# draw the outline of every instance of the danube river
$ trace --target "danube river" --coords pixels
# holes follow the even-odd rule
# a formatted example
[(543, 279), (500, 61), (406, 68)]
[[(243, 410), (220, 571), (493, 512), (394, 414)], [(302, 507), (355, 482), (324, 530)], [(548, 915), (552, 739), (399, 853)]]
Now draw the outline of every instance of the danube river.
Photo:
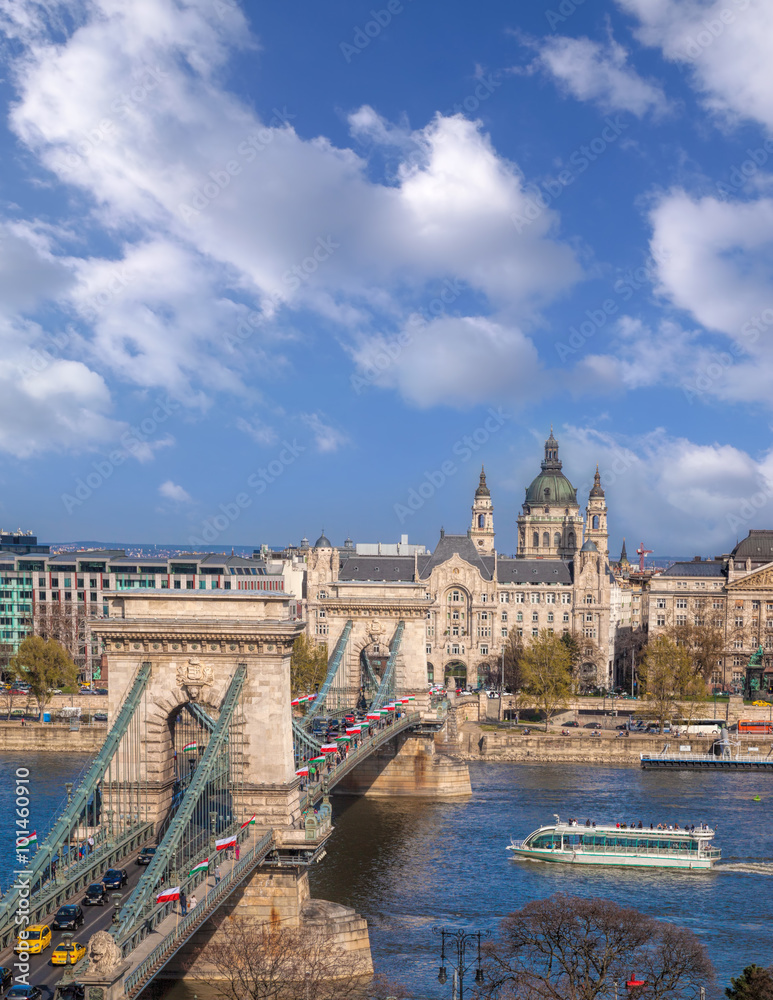
[[(336, 828), (324, 859), (312, 872), (312, 895), (352, 906), (369, 921), (373, 957), (377, 970), (406, 981), (420, 997), (450, 997), (450, 986), (440, 987), (436, 980), (440, 952), (431, 927), (438, 925), (495, 931), (499, 918), (529, 901), (558, 892), (605, 897), (691, 929), (705, 942), (723, 986), (748, 963), (773, 964), (773, 776), (755, 775), (644, 772), (633, 768), (608, 769), (583, 766), (471, 763), (472, 797), (459, 802), (333, 798)], [(504, 851), (511, 836), (522, 838), (555, 814), (598, 821), (708, 823), (718, 829), (716, 844), (722, 848), (723, 861), (713, 873), (681, 873), (652, 870), (592, 869), (509, 860)], [(29, 754), (24, 759), (38, 790), (37, 816), (47, 814), (63, 792), (62, 783), (68, 776), (62, 757)], [(167, 991), (168, 1000), (192, 998), (195, 991), (180, 984)], [(1, 782), (6, 816), (12, 808), (10, 781)], [(0, 778), (21, 761), (0, 757)], [(82, 761), (70, 757), (70, 774), (82, 767)]]

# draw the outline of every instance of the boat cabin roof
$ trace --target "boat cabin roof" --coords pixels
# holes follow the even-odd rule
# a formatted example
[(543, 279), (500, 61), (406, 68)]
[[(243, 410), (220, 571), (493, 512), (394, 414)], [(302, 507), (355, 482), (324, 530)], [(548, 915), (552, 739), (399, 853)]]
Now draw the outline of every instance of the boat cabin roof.
[(617, 836), (632, 834), (643, 836), (656, 836), (666, 834), (672, 839), (683, 837), (688, 839), (703, 838), (709, 839), (714, 837), (715, 830), (705, 825), (701, 827), (696, 826), (695, 830), (677, 829), (679, 830), (650, 829), (649, 826), (620, 828), (614, 825), (596, 824), (596, 826), (587, 827), (583, 824), (574, 825), (567, 822), (561, 822), (541, 826), (537, 832), (546, 831), (575, 834), (584, 833), (596, 833), (603, 834), (607, 833)]

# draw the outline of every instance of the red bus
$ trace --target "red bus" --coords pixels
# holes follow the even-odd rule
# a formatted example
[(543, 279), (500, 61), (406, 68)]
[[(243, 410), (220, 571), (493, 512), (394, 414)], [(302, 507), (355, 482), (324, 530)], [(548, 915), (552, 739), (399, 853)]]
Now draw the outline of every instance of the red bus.
[(756, 720), (740, 720), (738, 724), (738, 733), (765, 734), (773, 734), (773, 722), (755, 719)]

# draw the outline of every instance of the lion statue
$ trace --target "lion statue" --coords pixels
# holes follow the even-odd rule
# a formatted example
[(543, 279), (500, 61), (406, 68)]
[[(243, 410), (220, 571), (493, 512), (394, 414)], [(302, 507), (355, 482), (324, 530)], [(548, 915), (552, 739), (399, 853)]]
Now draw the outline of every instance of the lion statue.
[(88, 945), (89, 972), (100, 976), (107, 975), (120, 963), (122, 956), (120, 950), (113, 937), (105, 931), (98, 931), (90, 937)]

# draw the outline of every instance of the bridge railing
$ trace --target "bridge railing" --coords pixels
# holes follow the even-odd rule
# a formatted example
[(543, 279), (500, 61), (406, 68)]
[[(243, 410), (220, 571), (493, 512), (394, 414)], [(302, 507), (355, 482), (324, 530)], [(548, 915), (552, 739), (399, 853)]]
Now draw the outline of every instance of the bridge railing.
[[(153, 977), (175, 954), (195, 931), (223, 902), (238, 886), (247, 874), (263, 861), (275, 845), (274, 832), (268, 832), (222, 877), (220, 882), (208, 892), (199, 905), (182, 918), (147, 957), (124, 979), (124, 992), (127, 998), (132, 998), (140, 993), (149, 979)], [(139, 942), (135, 934), (119, 943), (124, 957), (129, 956)]]

